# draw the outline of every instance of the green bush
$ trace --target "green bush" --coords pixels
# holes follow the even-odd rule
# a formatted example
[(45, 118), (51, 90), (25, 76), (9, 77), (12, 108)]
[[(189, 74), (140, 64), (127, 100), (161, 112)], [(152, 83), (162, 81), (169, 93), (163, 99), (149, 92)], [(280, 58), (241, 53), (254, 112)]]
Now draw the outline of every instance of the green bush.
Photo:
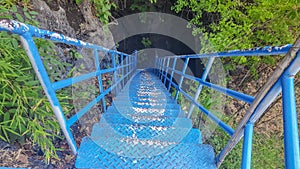
[[(283, 141), (281, 137), (276, 135), (270, 137), (264, 134), (258, 134), (254, 133), (253, 140), (252, 156), (252, 160), (251, 164), (253, 169), (271, 168), (274, 169), (284, 169), (283, 146)], [(231, 169), (240, 168), (241, 164), (242, 154), (242, 148), (243, 138), (234, 148), (225, 159), (220, 168), (223, 169)], [(225, 132), (218, 128), (215, 132), (213, 136), (205, 142), (213, 146), (217, 154), (219, 154), (221, 150), (225, 147), (230, 137)]]
[[(113, 8), (117, 8), (116, 4), (113, 3), (109, 0), (90, 0), (93, 4), (94, 7), (96, 11), (96, 15), (99, 19), (99, 21), (105, 25), (107, 25), (109, 22), (110, 17), (112, 17), (110, 10)], [(82, 0), (76, 0), (76, 4), (80, 4), (84, 1)]]
[[(300, 18), (300, 9), (298, 4), (294, 0), (282, 1), (277, 1), (273, 0), (269, 1), (262, 0), (246, 1), (223, 1), (211, 0), (204, 3), (196, 0), (177, 0), (175, 5), (173, 8), (177, 13), (187, 11), (192, 14), (191, 23), (199, 27), (194, 29), (194, 35), (201, 35), (200, 40), (202, 44), (202, 48), (201, 52), (223, 51), (235, 49), (247, 49), (260, 46), (270, 45), (280, 45), (294, 42), (300, 32), (299, 22)], [(227, 68), (233, 68), (234, 70), (236, 64), (241, 64), (247, 66), (255, 76), (259, 62), (263, 62), (269, 64), (274, 64), (274, 57), (244, 57), (242, 56), (229, 59)]]
[[(6, 32), (1, 31), (0, 34), (0, 103), (0, 139), (9, 142), (17, 141), (22, 144), (28, 139), (34, 143), (32, 144), (38, 144), (44, 153), (45, 159), (49, 162), (50, 158), (57, 158), (56, 151), (58, 150), (54, 145), (53, 140), (56, 138), (61, 138), (61, 131), (50, 105), (34, 72), (28, 57), (20, 43), (18, 35), (10, 35)], [(57, 55), (54, 44), (42, 39), (36, 39), (35, 41), (42, 57), (45, 65), (54, 65), (51, 70), (48, 70), (48, 73), (52, 74), (52, 81), (61, 75), (62, 68), (68, 66), (67, 64), (59, 62), (54, 62)], [(10, 9), (0, 5), (0, 15), (5, 18), (14, 19), (30, 24), (37, 25), (37, 23), (34, 19), (34, 16), (38, 13), (28, 10), (25, 6), (21, 13), (14, 4)], [(66, 95), (66, 91), (58, 92), (58, 97), (65, 112), (69, 112), (72, 108), (69, 104), (70, 98)]]

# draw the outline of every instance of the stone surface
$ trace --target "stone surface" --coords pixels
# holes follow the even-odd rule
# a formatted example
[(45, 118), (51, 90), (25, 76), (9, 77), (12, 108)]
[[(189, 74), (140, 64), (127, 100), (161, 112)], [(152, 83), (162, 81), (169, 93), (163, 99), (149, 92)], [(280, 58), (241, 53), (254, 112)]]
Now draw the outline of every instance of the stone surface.
[(112, 48), (114, 45), (113, 37), (108, 30), (104, 30), (103, 25), (99, 21), (97, 17), (93, 13), (92, 6), (88, 0), (85, 0), (78, 6), (73, 2), (53, 0), (32, 0), (33, 9), (40, 13), (37, 17), (37, 19), (39, 22), (40, 28), (45, 29), (64, 34), (68, 36), (99, 45), (108, 48)]

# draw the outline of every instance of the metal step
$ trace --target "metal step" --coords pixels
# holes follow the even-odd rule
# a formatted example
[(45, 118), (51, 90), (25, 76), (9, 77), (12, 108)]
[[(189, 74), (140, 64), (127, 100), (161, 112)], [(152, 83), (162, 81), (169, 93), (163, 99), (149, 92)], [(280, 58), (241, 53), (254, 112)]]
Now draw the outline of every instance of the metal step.
[(190, 143), (198, 143), (198, 144), (202, 143), (201, 138), (201, 134), (199, 130), (197, 129), (184, 127), (184, 128), (180, 127), (174, 128), (176, 127), (164, 126), (154, 126), (136, 125), (118, 124), (114, 124), (96, 123), (93, 127), (92, 133), (91, 136), (93, 139), (99, 139), (99, 137), (103, 137), (105, 139), (112, 137), (116, 138), (116, 137), (120, 138), (125, 137), (134, 137), (139, 139), (152, 140), (170, 142), (176, 142), (181, 143), (179, 142)]
[(177, 121), (183, 120), (187, 122), (187, 123), (191, 123), (193, 122), (189, 119), (185, 118), (172, 117), (158, 116), (156, 117), (152, 116), (148, 116), (134, 115), (125, 117), (124, 115), (117, 113), (104, 113), (103, 115), (102, 113), (101, 120), (99, 121), (104, 121), (108, 123), (125, 124), (137, 124), (137, 123), (145, 125), (156, 126), (171, 126)]
[(173, 99), (169, 99), (164, 97), (150, 98), (136, 98), (138, 97), (134, 98), (136, 97), (131, 98), (125, 97), (117, 96), (116, 100), (119, 100), (133, 102), (138, 103), (136, 102), (147, 103), (175, 103), (177, 102)]
[(141, 102), (137, 102), (131, 101), (131, 102), (123, 100), (114, 100), (113, 103), (115, 106), (123, 105), (124, 106), (130, 106), (138, 108), (153, 108), (157, 109), (162, 108), (171, 109), (175, 109), (180, 108), (180, 105), (176, 103), (171, 103), (157, 102), (153, 103)]
[(215, 169), (214, 152), (210, 146), (201, 144), (201, 134), (200, 130), (192, 128), (192, 121), (185, 117), (185, 113), (168, 92), (160, 80), (152, 74), (141, 70), (125, 87), (114, 100), (112, 104), (101, 117), (100, 122), (94, 125), (91, 136), (83, 138), (76, 161), (76, 167), (81, 168), (194, 168)]
[(176, 117), (185, 117), (184, 114), (184, 112), (178, 108), (177, 109), (155, 108), (151, 108), (137, 107), (119, 106), (111, 105), (113, 106), (108, 107), (108, 110), (107, 108), (106, 113), (118, 113), (123, 115), (123, 113), (125, 117), (129, 115), (129, 116), (135, 114), (135, 115), (150, 116), (157, 116)]
[[(182, 143), (173, 145), (167, 149), (163, 149), (167, 146), (166, 143), (160, 142), (148, 142), (144, 146), (142, 142), (135, 142), (135, 140), (129, 140), (121, 147), (117, 147), (111, 142), (102, 143), (103, 145), (100, 144), (88, 137), (84, 137), (82, 141), (77, 157), (75, 165), (78, 168), (136, 168), (159, 169), (183, 168), (202, 169), (214, 169), (216, 168), (214, 160), (214, 151), (212, 147), (208, 145), (200, 144), (190, 144)], [(160, 148), (164, 150), (160, 152), (150, 152)], [(117, 153), (106, 151), (110, 148)], [(148, 147), (153, 147), (156, 146), (156, 149), (150, 148)], [(138, 155), (141, 158), (137, 158)], [(103, 148), (104, 146), (106, 150)], [(150, 146), (148, 145), (153, 144)]]
[(116, 97), (121, 98), (127, 99), (125, 98), (132, 99), (161, 99), (159, 98), (163, 99), (174, 100), (172, 96), (163, 94), (162, 93), (155, 95), (150, 95), (146, 93), (144, 94), (130, 94), (130, 95), (127, 93), (122, 93), (120, 94)]
[(124, 91), (120, 92), (118, 96), (132, 96), (130, 97), (135, 96), (145, 97), (149, 96), (149, 97), (153, 96), (157, 96), (163, 94), (167, 97), (172, 97), (172, 95), (168, 92), (160, 90), (156, 91), (147, 91), (136, 93), (129, 93), (129, 90), (122, 90)]

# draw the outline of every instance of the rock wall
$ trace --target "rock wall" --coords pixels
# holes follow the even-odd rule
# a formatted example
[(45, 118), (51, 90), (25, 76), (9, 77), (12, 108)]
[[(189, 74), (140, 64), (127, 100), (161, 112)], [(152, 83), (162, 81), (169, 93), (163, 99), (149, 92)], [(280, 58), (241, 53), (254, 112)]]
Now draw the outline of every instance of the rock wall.
[(39, 22), (39, 27), (43, 29), (47, 29), (56, 32), (75, 38), (109, 48), (112, 48), (114, 45), (113, 37), (108, 30), (104, 30), (103, 25), (99, 21), (97, 17), (93, 13), (93, 9), (92, 5), (88, 0), (84, 0), (79, 6), (73, 1), (61, 0), (33, 0), (31, 1), (33, 9), (39, 13), (37, 19)]

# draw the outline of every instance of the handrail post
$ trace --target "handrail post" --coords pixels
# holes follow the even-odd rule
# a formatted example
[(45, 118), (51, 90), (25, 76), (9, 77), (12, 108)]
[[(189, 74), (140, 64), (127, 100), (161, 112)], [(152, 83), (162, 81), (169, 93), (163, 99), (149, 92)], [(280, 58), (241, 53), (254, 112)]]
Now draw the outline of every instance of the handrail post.
[(294, 76), (284, 75), (281, 80), (282, 90), (283, 113), (284, 137), (284, 141), (285, 163), (285, 167), (289, 169), (299, 169), (300, 167), (299, 143), (298, 125), (297, 120), (296, 103), (295, 99), (294, 82)]
[(164, 72), (164, 68), (165, 62), (166, 59), (164, 58), (162, 59), (161, 72), (161, 80), (163, 80), (164, 76), (163, 77)]
[[(115, 69), (113, 75), (114, 73), (114, 81), (117, 82), (117, 73), (116, 58), (117, 58), (116, 55), (115, 51), (110, 52), (112, 53), (112, 60), (113, 68)], [(118, 94), (118, 87), (116, 85), (115, 91), (117, 97)]]
[(242, 153), (242, 158), (241, 169), (251, 169), (251, 165), (252, 149), (253, 131), (254, 124), (250, 122), (249, 122), (245, 125), (244, 134), (243, 146)]
[(134, 69), (133, 60), (134, 58), (132, 54), (130, 56), (130, 70), (131, 74), (130, 72), (130, 77), (132, 77), (133, 73), (132, 69), (133, 70)]
[(135, 57), (134, 61), (135, 65), (134, 63), (135, 67), (134, 68), (135, 70), (137, 68), (138, 56), (138, 52), (139, 51), (135, 50)]
[(126, 82), (128, 82), (130, 74), (129, 76), (128, 72), (129, 74), (129, 65), (130, 67), (129, 60), (129, 55), (127, 55), (125, 59), (126, 59), (126, 65), (127, 63), (126, 70), (126, 74), (128, 74), (128, 76), (126, 78)]
[(179, 95), (179, 91), (181, 87), (184, 77), (185, 71), (186, 73), (187, 65), (188, 67), (189, 58), (185, 58), (184, 67), (183, 65), (182, 73), (183, 75), (181, 75), (180, 81), (178, 85), (178, 88), (175, 95), (175, 100), (177, 100)]
[(163, 65), (163, 57), (160, 61), (160, 69), (159, 78), (162, 79)]
[(122, 52), (121, 54), (121, 67), (122, 81), (122, 89), (124, 86), (124, 79), (125, 81), (124, 74), (124, 56)]
[[(100, 71), (101, 70), (100, 63), (98, 56), (98, 50), (96, 49), (94, 49), (94, 56), (95, 64), (97, 71)], [(100, 94), (103, 93), (103, 86), (102, 77), (102, 73), (101, 73), (97, 76), (99, 85), (99, 90)], [(106, 106), (105, 97), (104, 97), (101, 99), (102, 101), (104, 111), (106, 111)]]
[(159, 59), (157, 53), (157, 51), (155, 51), (155, 59), (154, 68), (154, 72), (158, 77), (159, 73), (158, 75), (159, 65)]
[(172, 71), (170, 77), (170, 82), (168, 86), (168, 91), (170, 91), (173, 77), (176, 65), (177, 58), (174, 58), (172, 69)]
[[(129, 64), (128, 69), (129, 67), (129, 71), (130, 73), (132, 69), (132, 55), (129, 55), (128, 58)], [(131, 76), (131, 73), (129, 75), (129, 80)]]
[(64, 135), (65, 135), (67, 141), (74, 155), (78, 154), (77, 153), (77, 149), (76, 142), (72, 133), (68, 125), (65, 117), (54, 89), (51, 86), (51, 82), (48, 75), (40, 56), (40, 55), (32, 37), (30, 33), (26, 33), (20, 36), (22, 40), (21, 41), (27, 54), (34, 69), (35, 73), (36, 73), (45, 93), (50, 103), (54, 113), (57, 118)]
[(158, 58), (157, 63), (157, 75), (159, 78), (160, 74), (160, 64), (161, 58)]
[(165, 71), (165, 74), (164, 85), (166, 85), (166, 83), (168, 72), (170, 59), (171, 58), (167, 58), (167, 63)]
[[(205, 67), (205, 70), (204, 71), (201, 79), (204, 81), (206, 81), (208, 75), (210, 71), (215, 58), (216, 57), (210, 57)], [(199, 82), (199, 83), (198, 87), (194, 96), (194, 100), (196, 103), (198, 99), (202, 90), (203, 85)], [(191, 116), (195, 106), (193, 105), (195, 104), (191, 104), (190, 108), (188, 112), (188, 116), (186, 117), (190, 118), (190, 116)]]

